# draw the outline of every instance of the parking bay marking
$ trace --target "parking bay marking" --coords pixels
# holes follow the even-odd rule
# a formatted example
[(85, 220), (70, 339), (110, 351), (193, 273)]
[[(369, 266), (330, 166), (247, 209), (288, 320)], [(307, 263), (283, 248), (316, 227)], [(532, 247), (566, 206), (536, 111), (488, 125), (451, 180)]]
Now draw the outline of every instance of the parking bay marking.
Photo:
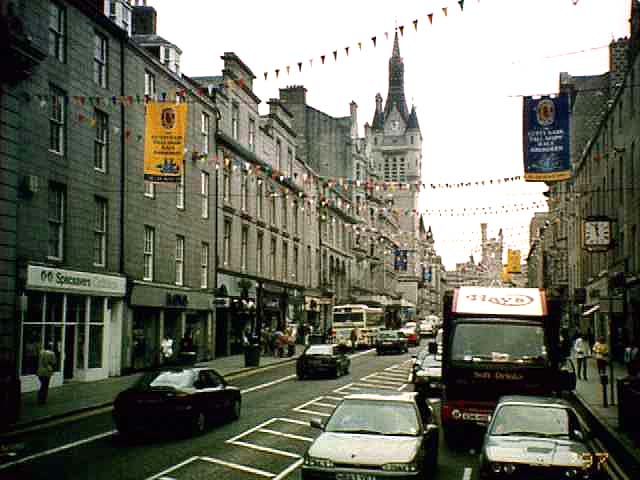
[(268, 478), (272, 478), (276, 477), (276, 474), (262, 470), (231, 462), (226, 462), (226, 461), (210, 457), (198, 457), (199, 460), (201, 460), (225, 466), (234, 469), (262, 476)]
[(468, 467), (465, 467), (464, 470), (462, 480), (471, 480), (472, 468)]
[(297, 454), (286, 451), (258, 445), (246, 442), (240, 441), (235, 441), (233, 442), (225, 442), (233, 445), (245, 447), (259, 451), (298, 459), (302, 457)]

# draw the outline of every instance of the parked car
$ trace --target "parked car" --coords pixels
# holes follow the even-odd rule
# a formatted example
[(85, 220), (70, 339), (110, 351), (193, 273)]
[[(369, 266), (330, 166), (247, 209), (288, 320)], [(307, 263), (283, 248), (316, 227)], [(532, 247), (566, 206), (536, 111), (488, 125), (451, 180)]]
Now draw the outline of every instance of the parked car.
[(378, 355), (389, 352), (393, 352), (404, 353), (408, 351), (408, 342), (403, 332), (395, 330), (385, 330), (378, 333), (376, 344), (376, 350)]
[(296, 367), (296, 371), (298, 379), (303, 379), (312, 375), (327, 374), (337, 377), (349, 373), (350, 363), (350, 359), (346, 354), (346, 350), (343, 346), (334, 344), (315, 344), (307, 347), (297, 360)]
[(565, 399), (528, 396), (508, 396), (500, 399), (487, 429), (480, 456), (480, 479), (529, 478), (533, 479), (546, 478), (564, 478), (587, 479), (603, 478), (603, 463), (606, 459), (606, 454), (599, 454), (593, 450), (589, 441), (591, 435), (585, 423), (570, 404)]
[(407, 339), (408, 345), (414, 347), (419, 346), (420, 342), (420, 336), (418, 332), (418, 328), (415, 322), (408, 322), (399, 330), (404, 334)]
[(311, 420), (311, 426), (322, 429), (322, 433), (311, 445), (305, 454), (302, 469), (302, 480), (343, 478), (364, 479), (399, 478), (420, 479), (433, 472), (437, 466), (438, 450), (438, 427), (433, 421), (433, 410), (428, 406), (421, 415), (415, 400), (415, 393), (404, 393), (395, 395), (350, 395), (344, 398), (324, 425), (320, 419)]
[(412, 382), (414, 386), (414, 391), (423, 396), (428, 396), (442, 392), (442, 360), (440, 355), (430, 353), (419, 359), (417, 357), (412, 370)]
[(432, 321), (428, 320), (422, 320), (419, 324), (419, 333), (421, 337), (427, 337), (435, 335), (436, 327), (435, 325)]
[(186, 368), (165, 369), (144, 375), (136, 385), (118, 394), (114, 402), (113, 415), (118, 432), (127, 435), (146, 431), (187, 429), (197, 433), (203, 432), (210, 421), (229, 418), (234, 420), (239, 418), (241, 410), (241, 394), (239, 389), (229, 385), (215, 370), (208, 368), (184, 367)]

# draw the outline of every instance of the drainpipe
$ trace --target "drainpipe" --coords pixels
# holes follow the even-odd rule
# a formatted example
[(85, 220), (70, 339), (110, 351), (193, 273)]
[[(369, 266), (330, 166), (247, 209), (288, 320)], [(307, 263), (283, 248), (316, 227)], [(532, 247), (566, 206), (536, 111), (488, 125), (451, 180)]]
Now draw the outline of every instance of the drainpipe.
[[(125, 178), (126, 174), (126, 156), (125, 151), (126, 143), (125, 106), (121, 101), (120, 112), (121, 127), (120, 144), (121, 151), (120, 172), (120, 210), (119, 229), (120, 227), (119, 238), (120, 245), (119, 252), (119, 265), (118, 272), (125, 275), (125, 257), (124, 253), (125, 239), (125, 204), (126, 196), (125, 192), (126, 184)], [(120, 60), (120, 92), (121, 98), (125, 96), (125, 39), (121, 37), (120, 44), (121, 51)]]

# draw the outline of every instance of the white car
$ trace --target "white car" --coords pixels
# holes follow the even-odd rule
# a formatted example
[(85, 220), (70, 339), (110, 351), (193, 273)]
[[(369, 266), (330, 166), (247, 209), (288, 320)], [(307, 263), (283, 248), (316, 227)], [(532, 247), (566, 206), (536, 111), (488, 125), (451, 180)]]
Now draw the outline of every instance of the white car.
[(420, 322), (419, 327), (419, 332), (421, 336), (422, 337), (429, 336), (433, 336), (436, 328), (434, 323), (428, 320), (424, 320)]

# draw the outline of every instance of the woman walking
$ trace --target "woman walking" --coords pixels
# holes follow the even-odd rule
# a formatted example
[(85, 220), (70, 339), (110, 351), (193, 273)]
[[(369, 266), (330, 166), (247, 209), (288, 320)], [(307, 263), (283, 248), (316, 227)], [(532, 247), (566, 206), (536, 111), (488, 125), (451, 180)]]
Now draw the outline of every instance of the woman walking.
[(591, 356), (588, 342), (582, 334), (579, 334), (576, 339), (574, 344), (574, 348), (575, 356), (577, 363), (577, 378), (587, 381), (587, 359)]
[(608, 361), (609, 349), (607, 345), (603, 336), (599, 336), (596, 342), (593, 347), (593, 353), (594, 353), (599, 374), (602, 376), (606, 375), (606, 369)]

